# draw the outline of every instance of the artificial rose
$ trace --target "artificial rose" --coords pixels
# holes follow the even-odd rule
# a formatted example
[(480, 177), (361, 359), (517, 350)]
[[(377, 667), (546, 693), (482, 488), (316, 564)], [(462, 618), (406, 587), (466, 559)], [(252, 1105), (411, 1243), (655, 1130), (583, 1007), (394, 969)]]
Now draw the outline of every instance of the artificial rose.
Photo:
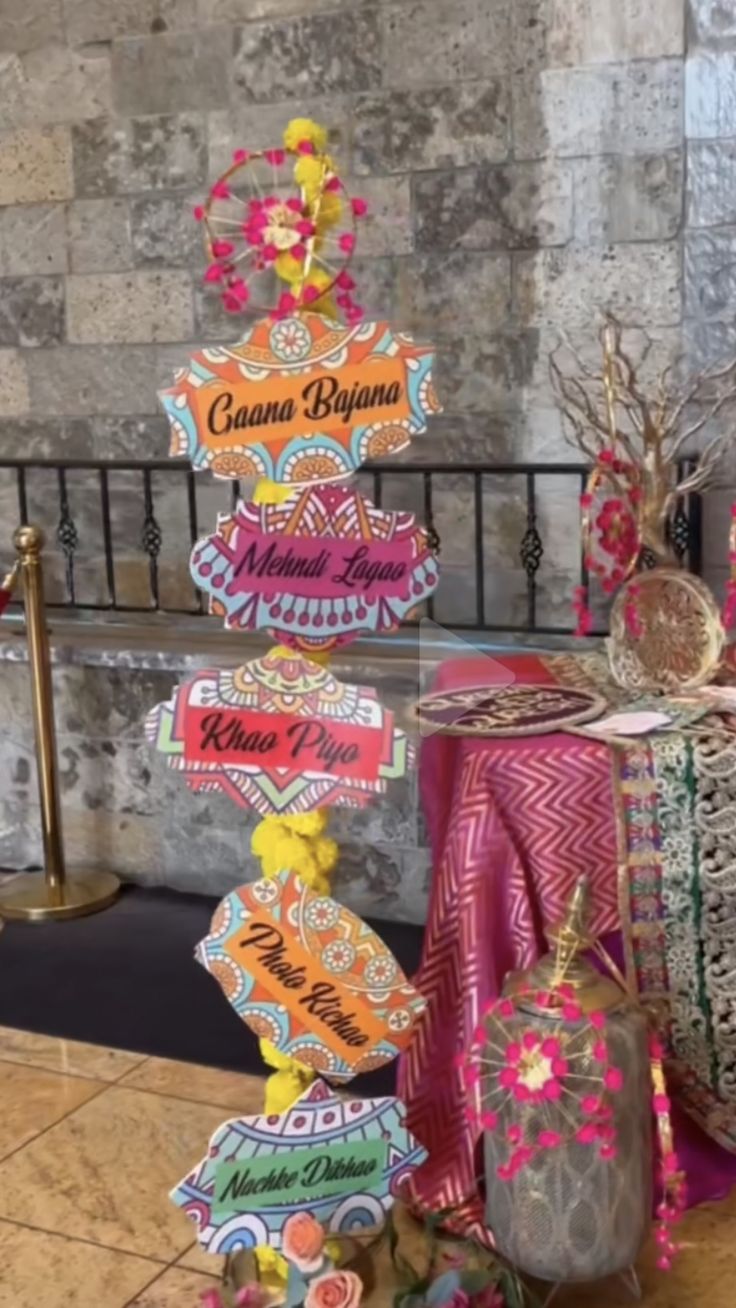
[(322, 1264), (325, 1235), (320, 1223), (308, 1212), (298, 1212), (289, 1217), (284, 1225), (282, 1235), (282, 1251), (285, 1258), (304, 1274), (312, 1273), (318, 1270)]
[(309, 1285), (304, 1303), (304, 1308), (358, 1308), (361, 1301), (363, 1287), (360, 1278), (352, 1271), (343, 1270), (327, 1273), (314, 1279)]

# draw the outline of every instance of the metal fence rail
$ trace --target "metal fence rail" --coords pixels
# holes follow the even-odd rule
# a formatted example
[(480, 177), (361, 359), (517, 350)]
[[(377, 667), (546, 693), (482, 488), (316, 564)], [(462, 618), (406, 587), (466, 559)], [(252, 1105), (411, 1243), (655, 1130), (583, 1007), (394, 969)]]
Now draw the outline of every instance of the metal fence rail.
[[(162, 552), (171, 543), (181, 566), (198, 537), (215, 526), (210, 513), (200, 513), (202, 492), (213, 480), (195, 475), (185, 460), (51, 460), (0, 458), (0, 494), (13, 520), (24, 524), (38, 516), (38, 479), (54, 486), (52, 503), (47, 488), (42, 501), (49, 546), (55, 543), (62, 566), (57, 593), (49, 596), (49, 607), (83, 615), (167, 613), (173, 616), (204, 617), (208, 609), (202, 595), (189, 580), (170, 603), (162, 585)], [(468, 612), (448, 622), (454, 629), (506, 633), (567, 634), (573, 629), (571, 617), (559, 625), (539, 620), (540, 597), (546, 590), (541, 568), (550, 561), (540, 525), (540, 483), (552, 480), (558, 487), (566, 486), (575, 507), (588, 471), (582, 463), (386, 463), (364, 465), (355, 482), (380, 507), (413, 507), (430, 531), (451, 509), (439, 483), (446, 478), (463, 480), (471, 516), (469, 559), (462, 578), (470, 584)], [(488, 613), (487, 582), (494, 577), (495, 562), (487, 542), (489, 492), (501, 491), (511, 477), (521, 492), (517, 500), (519, 533), (515, 555), (523, 589), (515, 613)], [(694, 495), (678, 505), (671, 536), (676, 554), (697, 573), (701, 565), (701, 524), (699, 499)], [(85, 598), (81, 594), (77, 576), (89, 542), (75, 512), (75, 490), (82, 486), (89, 519), (91, 498), (99, 529), (99, 546), (92, 550), (101, 581), (97, 595)], [(122, 548), (115, 536), (121, 492), (116, 485), (119, 473), (134, 479), (135, 539)], [(130, 562), (131, 550), (146, 573), (146, 594), (129, 603), (122, 595), (117, 573), (124, 553)], [(173, 521), (163, 525), (161, 507), (162, 487), (176, 483), (178, 495)], [(232, 507), (248, 488), (232, 480), (228, 499)], [(451, 546), (456, 527), (445, 523), (440, 532)], [(426, 616), (435, 618), (436, 598), (425, 605)], [(576, 511), (570, 520), (570, 531), (580, 533)], [(411, 486), (410, 505), (397, 501)], [(580, 559), (579, 581), (586, 581), (584, 565)], [(128, 483), (126, 512), (130, 513), (130, 487)], [(689, 471), (694, 462), (686, 460), (681, 467)]]

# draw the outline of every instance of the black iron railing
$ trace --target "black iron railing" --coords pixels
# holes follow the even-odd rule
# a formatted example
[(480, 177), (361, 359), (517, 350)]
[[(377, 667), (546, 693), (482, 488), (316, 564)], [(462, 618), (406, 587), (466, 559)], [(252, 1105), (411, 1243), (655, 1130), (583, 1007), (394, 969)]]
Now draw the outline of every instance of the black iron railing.
[[(575, 584), (586, 579), (580, 551), (578, 501), (587, 476), (586, 466), (578, 463), (383, 463), (363, 467), (355, 482), (379, 507), (412, 509), (438, 537), (443, 567), (440, 588), (423, 612), (454, 629), (510, 633), (568, 634), (572, 627), (568, 595)], [(0, 500), (6, 525), (41, 521), (56, 568), (52, 568), (48, 602), (52, 608), (83, 614), (165, 614), (202, 618), (207, 604), (188, 576), (188, 555), (197, 537), (214, 528), (213, 498), (219, 496), (218, 509), (225, 511), (251, 488), (194, 474), (184, 460), (49, 460), (0, 459)], [(678, 557), (699, 573), (701, 564), (701, 527), (699, 498), (692, 496), (678, 505), (671, 538)], [(568, 571), (554, 573), (565, 597), (550, 607), (548, 579), (558, 565), (545, 547), (542, 518), (551, 522), (548, 503), (557, 504), (568, 548)], [(507, 522), (504, 545), (505, 567), (500, 571), (492, 528), (503, 507), (506, 519), (512, 503), (511, 544)], [(511, 584), (511, 595), (495, 586), (501, 573)], [(694, 466), (685, 460), (683, 472)]]

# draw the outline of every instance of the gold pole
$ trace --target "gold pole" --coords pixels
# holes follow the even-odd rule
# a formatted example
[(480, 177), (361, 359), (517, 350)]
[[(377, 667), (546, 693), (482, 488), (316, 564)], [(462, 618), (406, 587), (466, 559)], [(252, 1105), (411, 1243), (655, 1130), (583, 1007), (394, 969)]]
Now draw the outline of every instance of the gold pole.
[(66, 875), (59, 798), (50, 651), (45, 617), (42, 560), (44, 537), (39, 527), (28, 525), (17, 528), (14, 538), (23, 584), (41, 813), (44, 860), (44, 873), (23, 873), (0, 889), (0, 917), (33, 921), (72, 918), (92, 913), (109, 905), (117, 896), (120, 884), (115, 874), (102, 871), (87, 871)]

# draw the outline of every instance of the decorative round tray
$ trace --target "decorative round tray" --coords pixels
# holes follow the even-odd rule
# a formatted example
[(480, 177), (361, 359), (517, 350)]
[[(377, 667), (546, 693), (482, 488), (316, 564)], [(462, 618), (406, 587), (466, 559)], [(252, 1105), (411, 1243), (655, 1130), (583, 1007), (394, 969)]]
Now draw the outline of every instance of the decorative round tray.
[(607, 647), (612, 675), (619, 685), (630, 691), (682, 691), (694, 689), (711, 681), (719, 665), (725, 642), (725, 634), (716, 600), (704, 583), (696, 576), (675, 567), (660, 567), (637, 575), (621, 588), (612, 607)]
[(510, 686), (464, 688), (444, 693), (431, 694), (419, 700), (414, 711), (426, 735), (433, 731), (449, 735), (487, 737), (504, 737), (547, 734), (598, 717), (607, 709), (606, 700), (590, 691), (566, 686), (542, 685), (512, 685)]

